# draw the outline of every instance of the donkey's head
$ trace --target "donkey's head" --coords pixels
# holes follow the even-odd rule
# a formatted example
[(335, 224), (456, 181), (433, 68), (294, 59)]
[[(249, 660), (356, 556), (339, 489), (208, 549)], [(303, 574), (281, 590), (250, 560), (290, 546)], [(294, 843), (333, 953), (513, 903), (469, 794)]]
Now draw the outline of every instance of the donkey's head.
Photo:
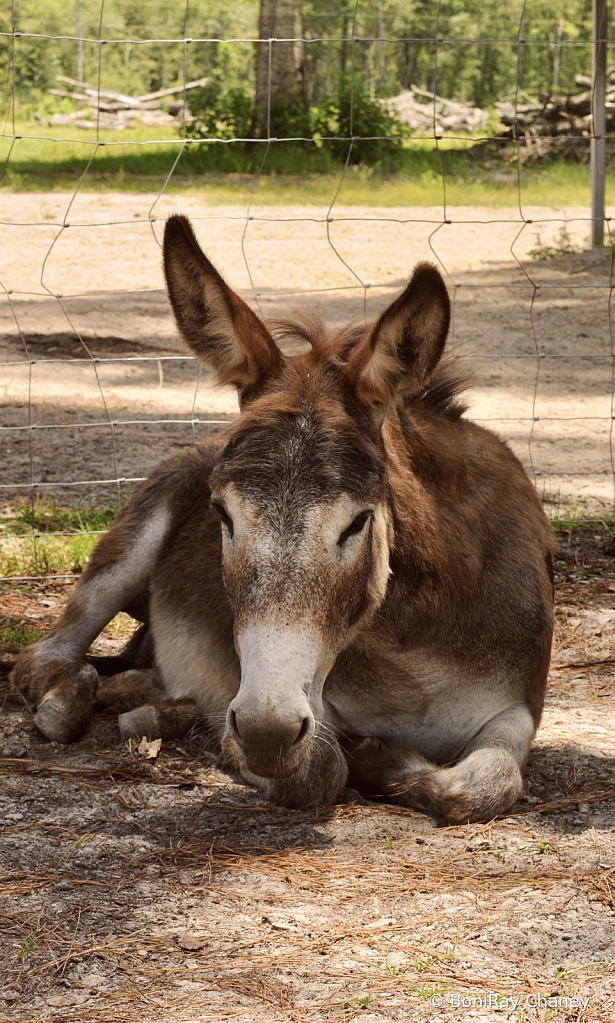
[(227, 725), (253, 774), (270, 777), (290, 776), (309, 747), (317, 724), (323, 717), (323, 684), (339, 652), (367, 625), (384, 599), (389, 573), (389, 552), (393, 531), (387, 499), (387, 464), (382, 432), (384, 414), (402, 390), (420, 392), (442, 354), (449, 323), (449, 298), (440, 274), (431, 265), (419, 265), (405, 291), (372, 326), (327, 337), (315, 328), (309, 353), (285, 358), (260, 318), (230, 289), (200, 249), (187, 219), (176, 215), (167, 222), (164, 247), (164, 263), (170, 298), (180, 332), (194, 353), (215, 370), (219, 381), (238, 387), (241, 410), (211, 477), (211, 503), (221, 519), (223, 573), (234, 616), (235, 641), (241, 664), (241, 688), (229, 708)]

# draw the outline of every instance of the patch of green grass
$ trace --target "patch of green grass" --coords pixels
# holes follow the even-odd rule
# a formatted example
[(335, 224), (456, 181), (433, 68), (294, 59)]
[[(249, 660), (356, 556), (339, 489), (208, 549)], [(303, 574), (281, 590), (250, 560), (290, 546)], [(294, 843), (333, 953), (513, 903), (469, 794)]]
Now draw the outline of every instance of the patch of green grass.
[(432, 999), (434, 995), (442, 995), (447, 992), (447, 988), (444, 986), (435, 982), (425, 982), (421, 988), (411, 987), (408, 990), (423, 1001), (428, 1001)]
[(453, 962), (458, 956), (461, 960), (464, 958), (459, 948), (459, 935), (462, 928), (459, 928), (453, 945), (443, 953), (439, 953), (429, 945), (425, 945), (425, 954), (410, 960), (409, 965), (411, 969), (419, 973), (426, 972), (436, 963), (440, 962), (449, 963)]
[(571, 533), (578, 528), (590, 528), (597, 531), (613, 529), (612, 520), (608, 520), (589, 516), (587, 509), (588, 501), (578, 497), (573, 504), (571, 498), (562, 494), (560, 490), (554, 492), (546, 490), (546, 482), (543, 482), (540, 497), (546, 515), (554, 527), (567, 530)]
[[(367, 995), (346, 1000), (339, 1005), (342, 1010), (344, 1023), (348, 1020), (352, 1019), (356, 1014), (363, 1010), (368, 1008), (371, 1000), (371, 995), (367, 993)], [(347, 1015), (346, 1010), (350, 1010), (350, 1015)]]
[[(102, 508), (95, 506), (79, 506), (67, 507), (59, 504), (53, 499), (42, 497), (37, 500), (34, 506), (24, 504), (16, 509), (14, 515), (4, 521), (0, 527), (0, 532), (6, 532), (16, 535), (27, 535), (33, 531), (45, 533), (103, 531), (108, 529), (118, 513), (118, 504)], [(120, 505), (125, 504), (126, 498), (120, 497)]]
[(7, 651), (13, 651), (20, 650), (41, 638), (42, 633), (25, 626), (17, 626), (13, 627), (0, 628), (0, 649)]
[(0, 576), (7, 578), (52, 575), (72, 575), (81, 573), (99, 537), (100, 536), (84, 534), (76, 537), (40, 538), (13, 537), (8, 540), (3, 540), (0, 549)]
[[(40, 129), (45, 138), (36, 138), (37, 129), (25, 124), (16, 128), (21, 137), (11, 146), (11, 138), (0, 139), (0, 169), (11, 150), (0, 187), (21, 191), (73, 191), (92, 156), (96, 152), (81, 189), (87, 191), (126, 191), (157, 193), (162, 187), (183, 145), (174, 130), (141, 126), (129, 131), (101, 132), (102, 146), (96, 150), (94, 132), (69, 126)], [(485, 158), (484, 151), (474, 148), (474, 140), (442, 139), (437, 145), (430, 139), (406, 139), (397, 157), (397, 171), (386, 174), (350, 161), (337, 201), (344, 205), (419, 206), (442, 206), (445, 180), (447, 205), (514, 206), (518, 200), (516, 168), (499, 157)], [(247, 203), (266, 149), (266, 143), (203, 142), (191, 139), (185, 147), (165, 191), (173, 193), (198, 192), (209, 205)], [(279, 140), (270, 145), (253, 202), (258, 205), (325, 205), (331, 201), (340, 183), (343, 168), (317, 143)], [(565, 160), (521, 169), (521, 197), (523, 204), (552, 206), (556, 195), (558, 206), (587, 205), (590, 199), (589, 168)]]
[(558, 981), (567, 979), (580, 973), (585, 973), (593, 977), (599, 977), (612, 970), (615, 963), (612, 961), (601, 961), (593, 962), (581, 965), (573, 965), (573, 959), (569, 959), (567, 966), (558, 966), (556, 952), (552, 941), (545, 929), (538, 925), (551, 949), (555, 979)]
[[(6, 577), (38, 575), (81, 574), (101, 532), (107, 531), (118, 512), (118, 505), (103, 507), (78, 505), (71, 507), (60, 506), (56, 501), (41, 497), (34, 506), (24, 504), (8, 510), (0, 520), (0, 576)], [(32, 532), (46, 535), (33, 537)]]
[(554, 245), (542, 245), (540, 233), (536, 234), (536, 248), (530, 250), (529, 254), (532, 260), (543, 260), (556, 258), (568, 254), (574, 254), (583, 251), (581, 247), (574, 244), (571, 240), (565, 225), (561, 227), (558, 238)]
[(461, 927), (459, 927), (452, 947), (445, 952), (441, 954), (440, 958), (445, 962), (452, 963), (458, 955), (463, 961), (464, 957), (459, 949), (459, 936), (461, 932)]
[(418, 973), (427, 972), (437, 960), (437, 955), (430, 956), (428, 955), (424, 957), (416, 957), (410, 960), (409, 965), (411, 969)]
[(21, 947), (18, 954), (18, 958), (22, 961), (26, 960), (31, 952), (36, 951), (38, 947), (36, 940), (36, 932), (26, 938), (22, 939), (19, 943)]

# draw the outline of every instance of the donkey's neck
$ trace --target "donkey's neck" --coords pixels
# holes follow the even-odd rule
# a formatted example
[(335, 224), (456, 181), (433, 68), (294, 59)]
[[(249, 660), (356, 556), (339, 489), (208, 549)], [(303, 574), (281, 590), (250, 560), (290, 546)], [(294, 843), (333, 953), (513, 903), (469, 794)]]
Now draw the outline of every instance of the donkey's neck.
[(432, 575), (445, 567), (446, 553), (442, 539), (436, 502), (415, 471), (413, 464), (413, 446), (405, 435), (399, 416), (395, 413), (385, 417), (382, 431), (389, 489), (389, 504), (394, 524), (394, 553), (408, 568), (411, 564), (415, 571), (427, 575)]

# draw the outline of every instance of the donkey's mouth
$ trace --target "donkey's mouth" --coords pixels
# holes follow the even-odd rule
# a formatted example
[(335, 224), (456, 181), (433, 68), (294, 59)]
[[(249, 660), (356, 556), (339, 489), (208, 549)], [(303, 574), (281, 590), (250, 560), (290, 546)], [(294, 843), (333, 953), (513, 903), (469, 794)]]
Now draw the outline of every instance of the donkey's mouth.
[(241, 750), (242, 759), (248, 771), (258, 777), (270, 779), (283, 779), (295, 776), (300, 762), (303, 758), (305, 751), (291, 751), (285, 754), (281, 753), (273, 759), (268, 756), (264, 757), (251, 751)]
[(247, 748), (236, 741), (235, 737), (227, 729), (222, 740), (222, 745), (224, 758), (228, 766), (257, 778), (268, 779), (287, 779), (295, 776), (306, 753), (305, 748), (299, 749), (280, 749), (273, 753), (270, 749), (254, 746)]

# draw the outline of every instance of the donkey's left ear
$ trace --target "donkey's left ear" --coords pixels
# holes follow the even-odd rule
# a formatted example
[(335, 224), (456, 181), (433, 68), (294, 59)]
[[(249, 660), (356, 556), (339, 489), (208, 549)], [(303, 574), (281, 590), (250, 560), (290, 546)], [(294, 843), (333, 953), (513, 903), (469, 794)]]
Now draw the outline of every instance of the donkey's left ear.
[(418, 391), (426, 382), (438, 363), (443, 352), (450, 323), (450, 301), (444, 281), (436, 268), (428, 263), (421, 263), (416, 268), (406, 289), (385, 311), (353, 353), (346, 367), (346, 378), (356, 390), (357, 394), (366, 401), (388, 403), (400, 389), (407, 391)]
[(187, 344), (198, 357), (214, 369), (220, 382), (235, 385), (244, 396), (268, 378), (280, 374), (285, 360), (264, 324), (249, 307), (227, 284), (200, 248), (189, 220), (182, 215), (173, 215), (167, 221), (163, 244), (164, 268), (169, 296), (179, 330)]

